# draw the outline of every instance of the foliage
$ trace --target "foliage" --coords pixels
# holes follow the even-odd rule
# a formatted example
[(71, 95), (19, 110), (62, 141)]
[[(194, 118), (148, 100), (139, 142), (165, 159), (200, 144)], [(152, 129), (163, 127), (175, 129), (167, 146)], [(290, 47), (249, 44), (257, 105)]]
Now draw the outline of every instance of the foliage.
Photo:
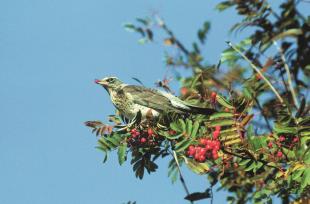
[[(278, 9), (279, 13), (275, 12), (266, 0), (252, 0), (248, 1), (230, 0), (218, 4), (216, 8), (220, 12), (233, 7), (241, 17), (241, 21), (232, 26), (231, 32), (241, 32), (245, 29), (252, 28), (249, 36), (236, 45), (229, 42), (227, 49), (223, 51), (220, 64), (208, 65), (200, 51), (206, 42), (211, 23), (205, 22), (197, 34), (197, 40), (190, 49), (186, 48), (160, 17), (141, 19), (137, 19), (137, 25), (126, 24), (125, 29), (139, 33), (142, 37), (139, 42), (152, 42), (155, 37), (154, 30), (160, 29), (164, 31), (163, 43), (180, 51), (177, 55), (167, 53), (166, 64), (175, 68), (192, 69), (191, 77), (177, 78), (182, 84), (180, 99), (204, 107), (212, 107), (218, 111), (211, 115), (162, 115), (156, 120), (134, 121), (130, 126), (117, 115), (110, 116), (111, 126), (105, 125), (98, 121), (89, 121), (85, 124), (92, 128), (98, 137), (98, 149), (105, 151), (105, 162), (109, 151), (117, 150), (120, 165), (130, 158), (136, 177), (142, 179), (145, 171), (149, 173), (157, 171), (156, 159), (171, 156), (167, 173), (173, 182), (182, 178), (180, 167), (184, 164), (195, 173), (208, 176), (212, 186), (219, 182), (222, 189), (228, 190), (232, 194), (226, 199), (230, 203), (244, 203), (248, 201), (256, 203), (272, 203), (271, 196), (276, 196), (282, 199), (284, 204), (294, 200), (304, 199), (310, 196), (310, 133), (309, 98), (307, 94), (309, 90), (310, 64), (310, 17), (304, 17), (298, 10), (299, 1), (288, 0), (281, 3)], [(188, 194), (185, 199), (193, 201), (212, 197), (209, 188), (207, 191)], [(160, 83), (165, 85), (165, 89), (171, 90), (167, 83)]]

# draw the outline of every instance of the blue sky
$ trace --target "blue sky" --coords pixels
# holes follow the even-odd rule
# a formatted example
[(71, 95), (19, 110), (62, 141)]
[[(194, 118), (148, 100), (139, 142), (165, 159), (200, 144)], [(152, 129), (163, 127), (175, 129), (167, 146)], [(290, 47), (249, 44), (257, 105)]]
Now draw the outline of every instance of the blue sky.
[[(227, 35), (227, 29), (238, 19), (232, 10), (219, 15), (214, 9), (215, 1), (176, 1), (145, 1), (139, 0), (127, 1), (87, 0), (12, 0), (0, 2), (0, 97), (0, 161), (1, 165), (0, 176), (0, 204), (48, 204), (119, 203), (136, 200), (138, 204), (177, 203), (188, 203), (183, 200), (185, 194), (180, 183), (172, 185), (167, 175), (167, 160), (159, 162), (160, 169), (152, 175), (146, 175), (142, 181), (136, 179), (128, 163), (120, 167), (113, 153), (106, 164), (102, 164), (103, 154), (95, 149), (96, 139), (83, 124), (84, 121), (98, 119), (106, 122), (106, 116), (115, 113), (108, 96), (102, 88), (93, 83), (94, 78), (99, 78), (109, 75), (117, 76), (127, 83), (135, 83), (130, 77), (136, 77), (142, 80), (145, 85), (152, 87), (155, 81), (162, 78), (166, 71), (163, 60), (165, 48), (160, 41), (154, 44), (138, 45), (138, 35), (124, 31), (122, 24), (133, 20), (137, 17), (143, 17), (155, 12), (162, 16), (178, 37), (188, 45), (196, 36), (196, 31), (206, 19), (212, 21), (212, 28), (204, 51), (209, 61), (214, 63), (218, 61), (221, 52), (226, 46), (224, 41), (233, 38)], [(184, 168), (185, 176), (191, 191), (203, 191), (208, 185), (206, 180), (193, 174)], [(216, 203), (223, 203), (225, 193), (215, 193)]]

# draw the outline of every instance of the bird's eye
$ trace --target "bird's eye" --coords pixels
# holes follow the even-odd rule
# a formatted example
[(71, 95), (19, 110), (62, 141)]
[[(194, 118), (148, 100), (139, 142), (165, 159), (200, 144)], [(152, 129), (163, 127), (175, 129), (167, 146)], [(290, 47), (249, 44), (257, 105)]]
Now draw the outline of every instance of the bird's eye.
[(107, 81), (108, 82), (110, 83), (114, 81), (114, 78), (108, 78)]

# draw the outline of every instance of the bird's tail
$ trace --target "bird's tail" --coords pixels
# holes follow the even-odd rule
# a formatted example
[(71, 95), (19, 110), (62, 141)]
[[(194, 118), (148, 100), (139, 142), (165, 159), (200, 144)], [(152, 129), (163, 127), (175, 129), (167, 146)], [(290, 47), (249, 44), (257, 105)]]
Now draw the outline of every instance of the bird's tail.
[(190, 109), (190, 113), (191, 112), (195, 114), (210, 115), (216, 112), (216, 110), (211, 108), (207, 108), (201, 107), (196, 106), (187, 104), (187, 105)]

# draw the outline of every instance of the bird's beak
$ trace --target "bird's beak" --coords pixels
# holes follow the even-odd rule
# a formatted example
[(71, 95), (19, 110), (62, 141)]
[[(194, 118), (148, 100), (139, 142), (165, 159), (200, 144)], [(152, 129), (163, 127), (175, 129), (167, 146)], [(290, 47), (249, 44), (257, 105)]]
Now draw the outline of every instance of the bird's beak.
[(93, 81), (97, 84), (101, 85), (105, 87), (107, 87), (108, 83), (105, 81), (100, 80), (96, 79)]

